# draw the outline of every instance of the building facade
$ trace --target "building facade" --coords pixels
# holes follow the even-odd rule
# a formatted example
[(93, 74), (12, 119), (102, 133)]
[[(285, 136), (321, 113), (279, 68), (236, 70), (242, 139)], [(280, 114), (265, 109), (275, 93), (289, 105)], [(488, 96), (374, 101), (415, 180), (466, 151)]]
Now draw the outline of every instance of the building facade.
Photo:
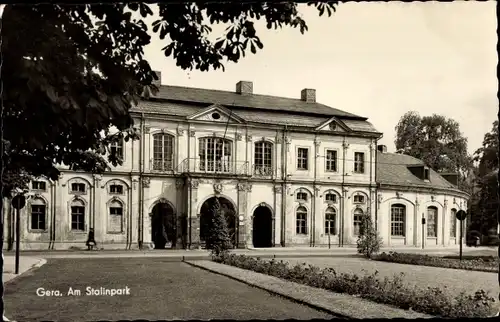
[[(110, 148), (123, 156), (123, 164), (102, 175), (75, 172), (62, 168), (61, 177), (55, 183), (41, 178), (32, 182), (30, 197), (25, 208), (21, 212), (21, 244), (23, 249), (65, 249), (84, 246), (90, 229), (94, 229), (97, 246), (105, 249), (158, 248), (194, 248), (203, 247), (216, 198), (224, 211), (233, 241), (237, 247), (340, 246), (355, 244), (363, 215), (371, 215), (386, 245), (445, 246), (456, 242), (457, 222), (453, 220), (453, 211), (466, 208), (467, 194), (457, 189), (453, 174), (446, 179), (411, 157), (387, 153), (377, 142), (383, 136), (364, 118), (317, 103), (315, 90), (303, 89), (299, 100), (253, 94), (253, 83), (244, 81), (237, 83), (235, 92), (228, 92), (161, 85), (159, 93), (143, 101), (131, 111), (141, 139), (114, 145)], [(14, 211), (6, 206), (4, 247), (10, 248), (14, 240)]]

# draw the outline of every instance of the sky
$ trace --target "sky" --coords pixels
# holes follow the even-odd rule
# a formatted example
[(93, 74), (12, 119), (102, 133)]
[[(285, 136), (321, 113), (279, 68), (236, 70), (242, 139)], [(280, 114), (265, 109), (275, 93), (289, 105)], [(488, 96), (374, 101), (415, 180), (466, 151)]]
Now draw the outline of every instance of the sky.
[[(494, 1), (414, 2), (408, 3), (394, 2), (341, 3), (331, 17), (320, 17), (314, 8), (300, 4), (299, 9), (310, 30), (302, 35), (298, 29), (267, 30), (263, 21), (256, 24), (257, 33), (265, 47), (254, 55), (250, 53), (237, 63), (225, 63), (226, 71), (185, 71), (176, 66), (173, 59), (165, 57), (161, 50), (168, 42), (153, 35), (151, 44), (146, 47), (145, 55), (153, 70), (162, 71), (162, 84), (234, 91), (239, 80), (253, 81), (254, 93), (295, 98), (299, 98), (302, 88), (316, 88), (317, 102), (365, 117), (384, 135), (379, 144), (386, 144), (390, 153), (394, 151), (395, 128), (401, 116), (408, 111), (417, 111), (421, 116), (439, 114), (458, 121), (462, 132), (468, 139), (468, 149), (470, 154), (482, 145), (484, 134), (490, 130), (498, 112), (497, 87), (497, 21)], [(222, 34), (225, 26), (214, 26), (214, 37)]]

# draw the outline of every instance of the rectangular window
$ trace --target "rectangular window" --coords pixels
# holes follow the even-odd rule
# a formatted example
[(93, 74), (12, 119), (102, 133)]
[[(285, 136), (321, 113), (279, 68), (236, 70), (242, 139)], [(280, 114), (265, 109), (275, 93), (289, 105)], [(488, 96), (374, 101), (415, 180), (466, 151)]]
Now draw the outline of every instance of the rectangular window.
[(297, 200), (300, 200), (307, 201), (307, 193), (303, 192), (298, 192), (297, 195)]
[(123, 186), (121, 185), (110, 185), (110, 193), (113, 194), (123, 194)]
[(354, 198), (354, 203), (360, 204), (365, 203), (364, 196), (362, 195), (355, 195)]
[(395, 205), (391, 207), (391, 236), (397, 236), (404, 237), (405, 235), (405, 215), (406, 209), (403, 205)]
[(325, 200), (328, 202), (336, 203), (336, 195), (332, 193), (328, 193), (327, 195), (326, 193)]
[(71, 191), (73, 192), (84, 193), (86, 191), (86, 187), (84, 183), (72, 183), (71, 186)]
[(110, 154), (120, 159), (123, 159), (123, 142), (124, 141), (120, 140), (116, 142), (112, 142), (110, 145)]
[(164, 171), (171, 171), (173, 168), (173, 136), (168, 134), (163, 133), (153, 134), (153, 170)]
[(355, 152), (354, 157), (355, 155), (354, 166), (354, 172), (357, 173), (364, 173), (364, 166), (365, 158), (364, 153), (360, 152)]
[(308, 149), (306, 148), (298, 148), (297, 151), (297, 169), (300, 170), (308, 170)]
[(450, 225), (450, 237), (456, 238), (457, 223), (456, 212), (458, 212), (454, 209), (451, 210)]
[(429, 207), (427, 213), (427, 237), (437, 237), (437, 208), (433, 207)]
[(226, 172), (224, 173), (232, 172), (232, 142), (226, 139), (213, 137), (209, 138), (203, 138), (199, 139), (199, 164), (197, 167), (200, 171), (207, 172)]
[(45, 205), (32, 205), (31, 208), (31, 229), (34, 230), (45, 230), (46, 228), (46, 209)]
[(46, 182), (40, 181), (33, 181), (32, 184), (32, 190), (46, 191)]
[(327, 150), (326, 155), (326, 171), (329, 172), (337, 172), (337, 151), (333, 150)]
[(254, 174), (258, 176), (268, 176), (272, 175), (272, 143), (265, 141), (255, 142), (254, 159)]
[(325, 234), (328, 235), (336, 235), (335, 224), (335, 213), (332, 211), (328, 211), (325, 215)]
[(71, 209), (71, 228), (72, 230), (83, 231), (85, 230), (85, 207), (79, 206), (72, 206)]
[(426, 168), (424, 170), (424, 180), (429, 180), (429, 178), (430, 170)]

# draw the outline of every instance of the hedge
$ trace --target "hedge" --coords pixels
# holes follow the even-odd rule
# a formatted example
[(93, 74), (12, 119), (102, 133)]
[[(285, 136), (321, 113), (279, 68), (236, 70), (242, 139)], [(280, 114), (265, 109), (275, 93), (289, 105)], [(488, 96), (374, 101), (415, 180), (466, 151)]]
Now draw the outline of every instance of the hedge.
[(435, 316), (446, 318), (471, 317), (487, 317), (496, 312), (494, 307), (495, 299), (491, 297), (482, 289), (472, 294), (462, 293), (454, 298), (443, 292), (439, 287), (423, 289), (407, 285), (403, 283), (404, 274), (397, 275), (392, 278), (386, 277), (382, 280), (378, 278), (378, 271), (370, 275), (360, 276), (353, 274), (336, 272), (333, 268), (327, 268), (321, 269), (315, 266), (303, 264), (298, 264), (292, 267), (287, 262), (272, 260), (262, 260), (258, 258), (248, 257), (244, 255), (226, 254), (212, 259), (217, 262), (269, 275), (310, 286), (324, 289), (339, 293), (345, 293), (381, 303), (404, 309), (411, 309), (415, 311)]
[(380, 254), (372, 256), (372, 260), (375, 260), (389, 262), (405, 264), (429, 266), (447, 268), (468, 270), (488, 272), (498, 272), (499, 262), (498, 258), (492, 256), (488, 257), (482, 256), (471, 257), (471, 256), (464, 257), (461, 261), (456, 258), (450, 258), (417, 254), (391, 252), (387, 253), (384, 252)]

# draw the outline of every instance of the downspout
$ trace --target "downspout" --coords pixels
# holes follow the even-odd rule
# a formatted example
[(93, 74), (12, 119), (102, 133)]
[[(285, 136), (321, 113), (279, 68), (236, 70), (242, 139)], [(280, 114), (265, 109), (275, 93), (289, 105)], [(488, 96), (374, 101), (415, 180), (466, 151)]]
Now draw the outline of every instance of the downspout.
[(375, 185), (375, 197), (374, 195), (375, 201), (375, 230), (378, 231), (378, 207), (379, 209), (378, 200), (378, 186), (377, 175), (378, 155), (378, 140), (379, 139), (375, 140), (375, 169), (374, 173)]
[(55, 193), (55, 183), (51, 183), (51, 203), (52, 207), (51, 212), (51, 221), (50, 234), (49, 249), (53, 250), (54, 249), (55, 237), (55, 210), (56, 206)]
[(342, 161), (343, 159), (342, 174), (342, 180), (341, 191), (342, 195), (341, 202), (341, 214), (340, 218), (341, 228), (339, 232), (339, 247), (343, 247), (344, 232), (345, 210), (345, 193), (344, 191), (345, 181), (346, 167), (345, 169), (346, 163), (346, 138), (344, 135), (343, 140), (343, 156)]
[[(190, 180), (189, 176), (185, 179), (186, 202), (185, 206), (186, 214), (186, 223), (189, 227), (188, 234), (188, 245), (184, 245), (187, 249), (191, 249), (192, 239), (192, 223), (191, 212), (192, 214), (191, 205), (191, 191)], [(180, 170), (184, 173), (190, 173), (190, 159), (191, 161), (190, 148), (191, 144), (190, 143), (191, 139), (190, 138), (191, 126), (192, 125), (188, 124), (187, 143), (187, 147), (188, 151), (187, 156), (187, 171), (184, 169)]]
[(286, 192), (287, 182), (287, 150), (288, 148), (286, 140), (287, 126), (286, 123), (283, 131), (282, 142), (283, 142), (282, 147), (282, 177), (283, 181), (282, 188), (282, 202), (281, 217), (282, 217), (281, 224), (282, 228), (281, 246), (286, 248), (286, 198), (287, 190)]
[[(374, 142), (372, 138), (370, 141), (370, 168), (369, 175), (370, 179), (369, 190), (370, 201), (369, 206), (369, 215), (371, 219), (372, 217), (372, 201), (374, 197), (372, 193), (372, 178), (373, 160), (373, 144)], [(376, 223), (375, 225), (375, 231), (376, 229)]]
[(139, 198), (138, 235), (138, 245), (139, 249), (142, 249), (142, 244), (143, 240), (142, 239), (143, 229), (142, 225), (143, 219), (142, 221), (143, 215), (143, 184), (144, 162), (143, 158), (144, 152), (144, 113), (141, 113), (140, 132), (141, 133), (139, 151), (139, 178), (138, 182)]

